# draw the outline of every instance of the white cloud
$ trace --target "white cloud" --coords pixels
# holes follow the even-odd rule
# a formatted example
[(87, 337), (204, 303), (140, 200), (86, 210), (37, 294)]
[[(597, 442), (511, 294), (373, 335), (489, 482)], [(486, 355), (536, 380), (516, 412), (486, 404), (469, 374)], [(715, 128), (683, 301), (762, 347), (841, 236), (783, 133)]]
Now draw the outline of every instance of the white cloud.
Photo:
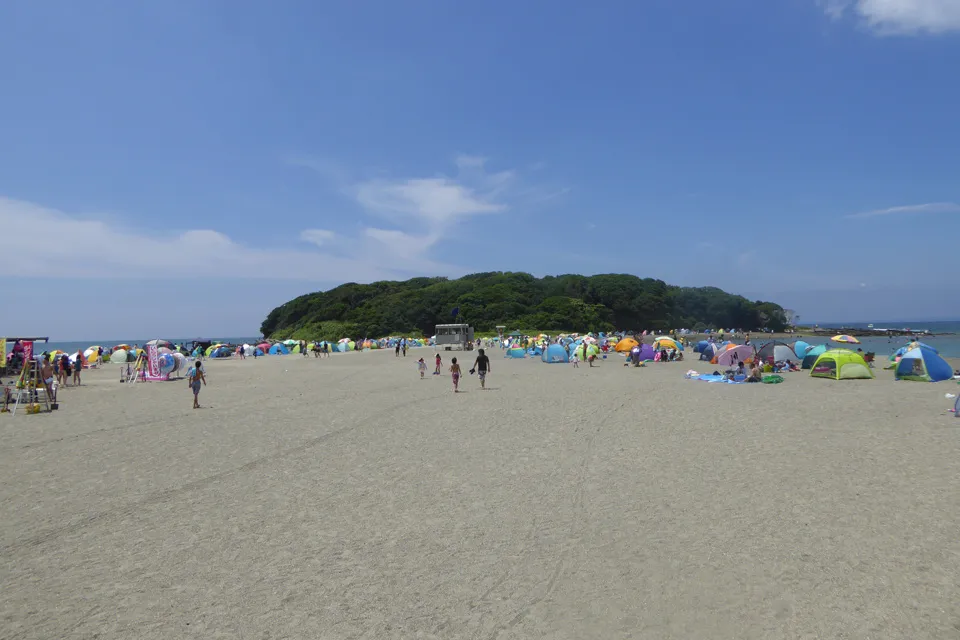
[[(332, 252), (257, 248), (231, 238), (215, 230), (195, 229), (172, 234), (166, 232), (125, 228), (112, 219), (108, 221), (79, 217), (31, 203), (0, 197), (0, 225), (7, 239), (39, 238), (43, 240), (6, 242), (3, 254), (8, 273), (20, 277), (87, 278), (254, 278), (300, 280), (322, 282), (367, 281), (451, 272), (455, 267), (435, 263), (400, 249), (405, 244), (394, 238), (389, 252), (371, 244), (350, 239), (343, 243), (352, 250), (338, 255)], [(301, 238), (324, 247), (336, 236), (327, 230), (311, 229), (301, 233)]]
[(320, 247), (328, 246), (336, 238), (336, 234), (332, 231), (320, 229), (307, 229), (300, 232), (300, 240), (314, 244)]
[(898, 215), (911, 215), (945, 213), (960, 213), (960, 204), (949, 202), (940, 202), (938, 203), (930, 203), (901, 206), (852, 214), (845, 216), (847, 218), (867, 218)]
[(489, 201), (484, 193), (479, 193), (474, 189), (447, 178), (430, 178), (396, 181), (372, 181), (356, 185), (356, 200), (371, 212), (391, 218), (397, 217), (419, 219), (428, 223), (448, 223), (460, 218), (479, 214), (498, 213), (506, 210), (506, 205)]
[(819, 5), (833, 18), (838, 20), (851, 11), (871, 29), (882, 34), (909, 34), (926, 33), (937, 34), (960, 30), (960, 2), (956, 0), (818, 0)]

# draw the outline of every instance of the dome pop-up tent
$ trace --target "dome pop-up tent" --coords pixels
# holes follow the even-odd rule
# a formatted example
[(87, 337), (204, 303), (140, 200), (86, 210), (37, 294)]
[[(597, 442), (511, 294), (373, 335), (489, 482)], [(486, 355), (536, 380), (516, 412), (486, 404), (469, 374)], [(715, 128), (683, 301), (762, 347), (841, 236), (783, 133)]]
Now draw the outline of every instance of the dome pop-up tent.
[(569, 356), (565, 348), (558, 344), (549, 344), (541, 355), (541, 361), (549, 363), (565, 363), (569, 362)]
[(752, 362), (756, 355), (753, 347), (749, 345), (738, 345), (719, 353), (711, 362), (723, 366), (730, 366), (737, 362), (741, 362), (748, 363)]
[(631, 351), (634, 347), (638, 346), (638, 342), (634, 339), (629, 337), (625, 337), (616, 343), (615, 350), (620, 353), (627, 353)]
[(895, 377), (899, 380), (934, 382), (952, 379), (953, 373), (951, 366), (931, 348), (917, 347), (903, 354), (895, 369)]
[(862, 357), (858, 353), (845, 349), (835, 349), (827, 351), (818, 357), (811, 371), (810, 376), (828, 378), (837, 380), (844, 379), (873, 379), (874, 375)]
[(761, 361), (768, 362), (773, 361), (796, 360), (797, 356), (793, 348), (784, 343), (775, 341), (764, 344), (757, 352), (757, 356)]
[(517, 347), (512, 347), (507, 349), (505, 355), (506, 358), (510, 358), (521, 359), (526, 357), (526, 352), (523, 348)]
[(811, 369), (819, 357), (825, 353), (828, 349), (825, 345), (818, 345), (810, 348), (807, 352), (802, 361), (802, 369)]

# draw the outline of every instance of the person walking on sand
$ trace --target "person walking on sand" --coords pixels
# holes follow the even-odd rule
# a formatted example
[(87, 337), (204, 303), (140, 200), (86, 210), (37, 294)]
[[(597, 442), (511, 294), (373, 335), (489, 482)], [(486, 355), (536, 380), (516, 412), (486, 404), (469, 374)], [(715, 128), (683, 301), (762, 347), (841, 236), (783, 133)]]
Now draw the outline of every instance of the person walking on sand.
[(395, 345), (395, 357), (399, 357), (400, 353), (401, 346), (401, 342), (398, 340)]
[(450, 370), (452, 377), (454, 392), (458, 394), (459, 388), (459, 382), (461, 374), (461, 370), (460, 366), (457, 362), (457, 358), (455, 356), (451, 361), (451, 365)]
[(420, 358), (417, 364), (421, 380), (424, 379), (427, 368), (426, 364), (423, 358)]
[(201, 385), (206, 386), (206, 381), (201, 362), (197, 361), (189, 371), (188, 386), (192, 389), (194, 396), (193, 409), (197, 409), (200, 408), (199, 401), (199, 396)]
[(433, 375), (440, 375), (441, 373), (442, 362), (441, 357), (437, 352), (435, 360), (435, 370)]
[(478, 349), (478, 355), (474, 364), (474, 370), (477, 371), (481, 386), (481, 389), (485, 389), (485, 381), (487, 373), (491, 371), (490, 362), (489, 357), (485, 355), (484, 349)]

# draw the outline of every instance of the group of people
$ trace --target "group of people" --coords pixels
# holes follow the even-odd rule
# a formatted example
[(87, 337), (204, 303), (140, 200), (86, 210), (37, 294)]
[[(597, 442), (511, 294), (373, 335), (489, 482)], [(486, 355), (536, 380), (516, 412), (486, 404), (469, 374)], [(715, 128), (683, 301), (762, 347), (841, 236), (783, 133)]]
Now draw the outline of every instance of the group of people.
[[(484, 348), (479, 348), (473, 367), (469, 371), (470, 375), (477, 374), (481, 385), (481, 389), (485, 389), (486, 378), (491, 369), (490, 359), (485, 353)], [(453, 356), (449, 370), (451, 374), (454, 392), (459, 394), (459, 385), (462, 374), (462, 370), (457, 358)], [(424, 358), (420, 358), (417, 363), (420, 378), (424, 380), (427, 369), (427, 366)], [(442, 363), (442, 358), (438, 352), (435, 357), (435, 369), (432, 375), (441, 375)]]

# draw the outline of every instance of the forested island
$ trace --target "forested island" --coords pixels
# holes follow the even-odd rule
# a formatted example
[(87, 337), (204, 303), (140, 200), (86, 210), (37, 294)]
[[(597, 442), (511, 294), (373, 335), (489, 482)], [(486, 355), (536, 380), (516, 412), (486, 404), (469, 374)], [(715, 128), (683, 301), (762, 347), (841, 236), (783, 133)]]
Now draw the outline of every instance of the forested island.
[(272, 310), (260, 327), (265, 337), (317, 340), (335, 340), (345, 337), (419, 334), (432, 336), (436, 324), (456, 322), (455, 313), (478, 332), (493, 332), (498, 324), (508, 326), (508, 330), (569, 331), (574, 332), (684, 328), (697, 329), (718, 327), (783, 331), (788, 322), (783, 307), (772, 302), (754, 301), (711, 287), (677, 287), (659, 280), (624, 274), (546, 276), (540, 279), (523, 272), (488, 272), (468, 275), (458, 279), (421, 277), (403, 281), (384, 281), (367, 284), (346, 283), (328, 291), (302, 295)]

